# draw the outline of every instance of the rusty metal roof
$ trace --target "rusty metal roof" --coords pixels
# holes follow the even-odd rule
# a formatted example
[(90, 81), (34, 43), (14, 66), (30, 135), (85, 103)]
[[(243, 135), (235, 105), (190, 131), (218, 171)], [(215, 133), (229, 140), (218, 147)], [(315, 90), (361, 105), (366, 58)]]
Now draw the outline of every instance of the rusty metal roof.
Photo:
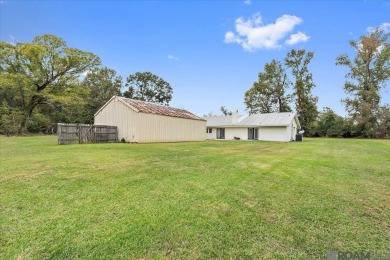
[(127, 98), (123, 97), (117, 97), (121, 100), (125, 102), (137, 110), (142, 113), (155, 114), (159, 115), (175, 117), (188, 119), (199, 120), (205, 121), (205, 120), (197, 116), (186, 110), (158, 104), (149, 102), (132, 99)]

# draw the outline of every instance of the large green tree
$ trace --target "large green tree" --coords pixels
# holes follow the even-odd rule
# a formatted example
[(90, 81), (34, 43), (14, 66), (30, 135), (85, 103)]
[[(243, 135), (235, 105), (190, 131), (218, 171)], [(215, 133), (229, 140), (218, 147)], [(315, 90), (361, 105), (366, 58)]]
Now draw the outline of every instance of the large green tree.
[(86, 116), (85, 123), (93, 123), (94, 115), (112, 96), (121, 94), (122, 81), (122, 77), (117, 75), (115, 70), (105, 67), (101, 68), (96, 68), (88, 72), (83, 81), (82, 84), (87, 87), (90, 91), (85, 110)]
[(355, 57), (351, 59), (346, 53), (337, 57), (336, 64), (347, 67), (349, 71), (346, 75), (347, 80), (344, 85), (344, 90), (348, 96), (343, 100), (347, 111), (351, 119), (356, 126), (360, 135), (366, 137), (372, 137), (376, 136), (376, 131), (378, 127), (378, 115), (382, 114), (380, 104), (381, 97), (380, 90), (385, 86), (385, 82), (390, 79), (390, 46), (388, 42), (389, 33), (384, 33), (382, 29), (377, 29), (367, 35), (361, 36), (357, 42), (353, 40), (349, 42), (350, 46), (354, 49)]
[(169, 83), (160, 77), (149, 72), (138, 72), (127, 77), (126, 84), (125, 86), (129, 88), (124, 92), (124, 96), (126, 97), (140, 100), (168, 105), (172, 98), (173, 90)]
[(303, 49), (299, 50), (292, 49), (287, 55), (285, 59), (286, 66), (290, 68), (294, 77), (295, 81), (293, 85), (293, 94), (295, 101), (295, 106), (296, 112), (299, 118), (301, 126), (305, 130), (308, 135), (314, 134), (318, 114), (317, 105), (318, 98), (313, 95), (312, 91), (315, 86), (313, 79), (312, 73), (309, 72), (308, 66), (314, 56), (314, 52), (307, 52)]
[(252, 87), (245, 93), (245, 103), (247, 108), (251, 114), (260, 113), (285, 112), (291, 111), (289, 104), (291, 97), (290, 95), (286, 95), (286, 89), (289, 87), (290, 83), (285, 70), (280, 62), (273, 59), (270, 63), (266, 63), (264, 67), (264, 71), (258, 74), (258, 81), (254, 83)]
[(100, 64), (100, 59), (92, 53), (69, 47), (64, 40), (53, 35), (47, 35), (38, 36), (33, 39), (32, 43), (17, 43), (14, 45), (4, 42), (0, 42), (0, 101), (18, 110), (22, 113), (23, 117), (21, 124), (22, 131), (26, 132), (35, 110), (40, 107), (48, 104), (59, 103), (63, 104), (72, 103), (79, 103), (83, 101), (76, 95), (75, 90), (78, 89), (78, 84), (73, 84), (83, 72), (91, 69)]

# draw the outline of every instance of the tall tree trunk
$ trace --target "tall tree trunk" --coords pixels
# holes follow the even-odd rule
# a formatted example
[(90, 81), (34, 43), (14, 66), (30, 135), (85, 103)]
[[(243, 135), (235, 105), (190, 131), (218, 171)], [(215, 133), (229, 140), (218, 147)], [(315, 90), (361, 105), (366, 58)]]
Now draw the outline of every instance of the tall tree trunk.
[(36, 95), (33, 95), (31, 99), (26, 107), (25, 106), (24, 113), (24, 119), (22, 123), (21, 130), (22, 133), (28, 133), (28, 128), (30, 119), (33, 112), (36, 107), (42, 99), (43, 98)]

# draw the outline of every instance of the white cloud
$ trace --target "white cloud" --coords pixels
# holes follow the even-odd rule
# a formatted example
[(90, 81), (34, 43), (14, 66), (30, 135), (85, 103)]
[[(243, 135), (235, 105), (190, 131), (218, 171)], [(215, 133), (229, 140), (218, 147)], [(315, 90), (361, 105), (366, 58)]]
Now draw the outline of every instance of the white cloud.
[(287, 41), (286, 39), (286, 44), (291, 45), (293, 45), (302, 42), (307, 42), (309, 40), (310, 36), (307, 36), (305, 33), (299, 32), (298, 33), (290, 35), (290, 37)]
[(385, 32), (390, 32), (390, 23), (386, 23), (386, 22), (382, 24), (381, 23), (380, 28)]
[[(297, 16), (289, 15), (284, 15), (276, 19), (275, 23), (263, 24), (262, 18), (260, 14), (256, 13), (246, 21), (243, 17), (236, 19), (235, 24), (236, 33), (229, 31), (225, 33), (225, 43), (236, 43), (241, 45), (245, 50), (250, 51), (258, 49), (273, 49), (283, 47), (279, 42), (289, 35), (296, 25), (300, 24), (303, 20)], [(294, 36), (294, 38), (301, 37), (300, 42), (304, 39), (303, 35), (308, 38), (305, 41), (310, 37), (302, 33), (302, 35)]]
[(244, 3), (246, 5), (251, 5), (252, 1), (250, 0), (245, 0)]
[(169, 60), (179, 61), (179, 58), (178, 58), (174, 56), (169, 54), (168, 57)]
[[(383, 30), (385, 33), (390, 32), (390, 23), (385, 22), (378, 26), (379, 28)], [(373, 27), (371, 26), (367, 28), (367, 31), (371, 33), (372, 32), (377, 28), (377, 27)]]
[(229, 31), (227, 33), (226, 31), (225, 37), (225, 41), (226, 43), (230, 43), (237, 42), (237, 38), (233, 32)]

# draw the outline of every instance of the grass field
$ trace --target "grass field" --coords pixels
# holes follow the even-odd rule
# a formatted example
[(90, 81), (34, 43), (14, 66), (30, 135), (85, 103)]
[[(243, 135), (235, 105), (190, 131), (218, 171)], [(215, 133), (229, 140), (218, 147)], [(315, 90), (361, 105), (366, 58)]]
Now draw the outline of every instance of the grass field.
[(54, 136), (0, 138), (0, 259), (96, 258), (100, 259), (139, 258), (324, 258), (328, 250), (390, 253), (390, 141), (372, 140), (306, 139), (301, 143), (247, 142), (241, 141), (212, 141), (193, 143), (142, 144), (96, 144), (59, 146)]

